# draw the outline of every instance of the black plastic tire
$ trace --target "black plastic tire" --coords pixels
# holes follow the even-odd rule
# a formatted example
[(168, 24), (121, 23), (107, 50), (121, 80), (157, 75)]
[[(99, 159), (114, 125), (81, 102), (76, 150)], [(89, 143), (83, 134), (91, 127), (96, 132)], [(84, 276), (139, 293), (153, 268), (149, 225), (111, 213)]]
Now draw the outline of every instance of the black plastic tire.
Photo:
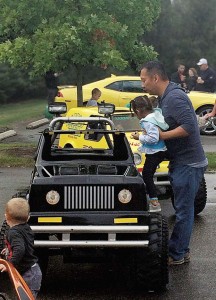
[(202, 212), (206, 205), (207, 199), (207, 188), (205, 178), (203, 177), (202, 181), (201, 181), (199, 189), (195, 199), (194, 210), (195, 208), (195, 215), (197, 215), (201, 212)]
[(130, 279), (133, 285), (136, 289), (148, 291), (153, 291), (157, 292), (165, 289), (168, 282), (169, 282), (168, 261), (168, 229), (167, 222), (164, 217), (159, 214), (152, 214), (150, 221), (150, 230), (148, 235), (149, 243), (149, 247), (146, 249), (137, 249), (132, 258), (131, 269), (131, 277)]
[[(202, 107), (198, 109), (197, 108), (196, 114), (200, 116), (201, 117), (202, 117), (206, 114), (211, 112), (213, 108), (213, 105), (206, 105)], [(216, 134), (216, 130), (211, 126), (206, 127), (205, 129), (201, 129), (200, 132), (201, 134), (206, 135), (214, 135)]]
[(8, 295), (4, 293), (0, 293), (0, 300), (12, 300)]
[[(199, 213), (203, 211), (206, 205), (207, 199), (207, 192), (206, 181), (204, 177), (203, 176), (202, 182), (201, 180), (200, 186), (195, 199), (194, 206), (194, 215), (198, 215)], [(172, 193), (171, 200), (174, 208), (175, 208), (174, 203), (174, 197)]]
[(71, 149), (74, 147), (70, 144), (66, 144), (64, 147), (64, 148)]
[(5, 237), (7, 230), (8, 232), (9, 227), (6, 221), (4, 220), (1, 227), (0, 234), (0, 253), (5, 247)]
[(29, 188), (25, 188), (27, 189), (24, 189), (20, 191), (19, 191), (15, 194), (11, 197), (13, 198), (22, 198), (27, 199), (28, 197), (29, 192)]

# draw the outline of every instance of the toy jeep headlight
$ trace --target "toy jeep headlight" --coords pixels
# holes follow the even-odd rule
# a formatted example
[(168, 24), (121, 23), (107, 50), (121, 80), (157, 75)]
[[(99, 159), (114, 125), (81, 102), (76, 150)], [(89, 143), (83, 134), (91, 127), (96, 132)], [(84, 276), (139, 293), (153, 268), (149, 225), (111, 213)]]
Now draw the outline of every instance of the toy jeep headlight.
[(142, 158), (140, 154), (138, 153), (134, 153), (134, 161), (136, 165), (138, 165), (142, 162)]
[(66, 103), (60, 102), (56, 102), (54, 103), (49, 105), (48, 108), (49, 113), (54, 114), (63, 114), (67, 112), (67, 108)]
[(120, 191), (118, 195), (118, 198), (121, 203), (126, 204), (130, 202), (132, 198), (132, 195), (130, 191), (126, 189), (124, 189)]
[(46, 200), (48, 204), (53, 205), (57, 204), (59, 202), (60, 198), (60, 196), (58, 192), (53, 190), (49, 191), (46, 195)]
[(114, 113), (115, 111), (115, 105), (113, 104), (103, 103), (98, 105), (98, 110), (99, 114), (109, 115)]

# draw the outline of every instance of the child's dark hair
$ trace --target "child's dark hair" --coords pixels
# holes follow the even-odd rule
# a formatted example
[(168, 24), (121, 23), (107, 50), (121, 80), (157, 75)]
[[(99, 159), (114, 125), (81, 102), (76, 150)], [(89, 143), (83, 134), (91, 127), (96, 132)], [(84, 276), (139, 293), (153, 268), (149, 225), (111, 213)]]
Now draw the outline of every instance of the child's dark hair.
[(152, 112), (153, 111), (153, 107), (152, 102), (150, 98), (147, 98), (149, 97), (145, 95), (143, 96), (139, 96), (130, 101), (130, 110), (132, 110), (136, 113), (137, 109), (138, 110), (142, 112), (144, 111), (148, 111)]
[(158, 98), (154, 96), (150, 96), (149, 99), (151, 100), (153, 108), (157, 108), (158, 106)]

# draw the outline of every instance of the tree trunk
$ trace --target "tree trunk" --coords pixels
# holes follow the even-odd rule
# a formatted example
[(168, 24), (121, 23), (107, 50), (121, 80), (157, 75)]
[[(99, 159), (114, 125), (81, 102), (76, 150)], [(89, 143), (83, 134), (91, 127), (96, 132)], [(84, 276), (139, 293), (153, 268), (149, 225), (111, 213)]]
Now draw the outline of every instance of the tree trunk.
[(82, 72), (83, 69), (81, 65), (76, 65), (77, 71), (77, 105), (78, 107), (82, 107), (83, 105), (83, 96), (82, 85), (83, 81)]

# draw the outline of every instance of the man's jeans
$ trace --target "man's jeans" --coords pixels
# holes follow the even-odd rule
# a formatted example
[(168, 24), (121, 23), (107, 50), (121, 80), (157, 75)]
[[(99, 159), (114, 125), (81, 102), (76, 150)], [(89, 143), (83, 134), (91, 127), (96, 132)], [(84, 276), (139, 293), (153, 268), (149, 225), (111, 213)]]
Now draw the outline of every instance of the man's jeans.
[(194, 202), (201, 180), (204, 176), (204, 172), (206, 168), (196, 168), (184, 165), (179, 165), (177, 166), (171, 166), (169, 171), (170, 179), (174, 194), (174, 203), (175, 209), (176, 219), (173, 231), (170, 238), (169, 245), (169, 255), (175, 260), (179, 260), (183, 258), (185, 254), (189, 251), (189, 244), (193, 226), (194, 218)]

